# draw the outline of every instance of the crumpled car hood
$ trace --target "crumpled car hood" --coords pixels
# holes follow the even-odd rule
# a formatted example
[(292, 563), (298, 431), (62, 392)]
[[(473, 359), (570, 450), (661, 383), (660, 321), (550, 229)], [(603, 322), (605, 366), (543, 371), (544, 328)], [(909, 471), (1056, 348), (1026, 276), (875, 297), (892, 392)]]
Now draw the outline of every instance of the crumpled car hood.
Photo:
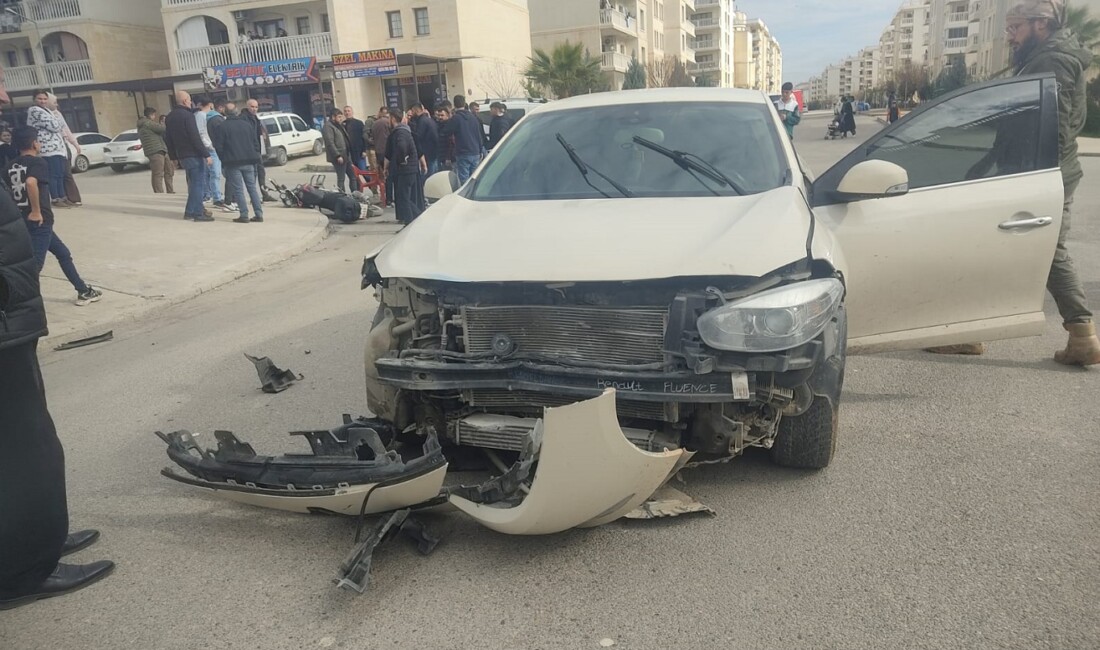
[(798, 188), (788, 186), (746, 197), (661, 198), (548, 201), (478, 202), (453, 194), (438, 202), (379, 251), (374, 261), (382, 277), (427, 279), (454, 282), (566, 282), (643, 280), (690, 276), (745, 276), (758, 277), (805, 257), (811, 214)]

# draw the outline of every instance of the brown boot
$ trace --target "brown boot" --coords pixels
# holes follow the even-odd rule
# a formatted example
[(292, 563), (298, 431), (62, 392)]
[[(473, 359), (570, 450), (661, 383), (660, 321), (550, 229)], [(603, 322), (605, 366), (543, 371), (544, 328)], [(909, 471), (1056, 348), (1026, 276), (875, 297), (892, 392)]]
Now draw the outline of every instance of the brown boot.
[(1055, 361), (1061, 364), (1083, 366), (1100, 364), (1100, 340), (1098, 340), (1094, 323), (1071, 323), (1064, 326), (1069, 335), (1066, 349), (1055, 352)]
[(971, 343), (967, 344), (960, 344), (926, 348), (925, 351), (936, 354), (949, 355), (982, 355), (985, 351), (985, 347), (984, 343)]

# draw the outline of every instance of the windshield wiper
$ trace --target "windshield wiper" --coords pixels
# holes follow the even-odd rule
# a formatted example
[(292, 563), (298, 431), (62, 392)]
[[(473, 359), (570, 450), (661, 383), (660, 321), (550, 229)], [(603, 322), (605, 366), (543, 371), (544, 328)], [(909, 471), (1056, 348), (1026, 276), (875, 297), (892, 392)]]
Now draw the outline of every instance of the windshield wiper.
[(740, 195), (747, 195), (746, 191), (730, 178), (708, 162), (694, 154), (681, 151), (674, 151), (639, 136), (634, 136), (632, 141), (669, 158), (685, 171), (697, 172), (718, 183), (728, 186)]
[(595, 186), (591, 181), (588, 176), (589, 171), (593, 172), (615, 188), (619, 192), (625, 197), (629, 198), (633, 198), (633, 193), (620, 184), (594, 168), (591, 167), (584, 162), (576, 152), (572, 145), (568, 143), (560, 133), (556, 133), (555, 136), (558, 141), (567, 152), (571, 160), (578, 169), (587, 184), (604, 196), (608, 198), (612, 198), (609, 194)]

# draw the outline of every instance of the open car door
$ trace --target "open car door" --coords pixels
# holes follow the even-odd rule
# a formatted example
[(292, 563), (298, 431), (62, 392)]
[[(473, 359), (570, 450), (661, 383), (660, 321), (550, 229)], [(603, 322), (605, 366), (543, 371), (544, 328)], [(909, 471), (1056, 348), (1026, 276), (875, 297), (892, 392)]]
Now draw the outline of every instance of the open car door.
[[(1043, 302), (1062, 217), (1063, 189), (1058, 163), (1057, 90), (1053, 75), (1037, 75), (996, 81), (965, 88), (921, 107), (870, 139), (813, 182), (813, 203), (818, 226), (829, 230), (845, 263), (850, 351), (874, 352), (1037, 335), (1044, 330)], [(881, 191), (864, 191), (877, 174), (885, 183)]]

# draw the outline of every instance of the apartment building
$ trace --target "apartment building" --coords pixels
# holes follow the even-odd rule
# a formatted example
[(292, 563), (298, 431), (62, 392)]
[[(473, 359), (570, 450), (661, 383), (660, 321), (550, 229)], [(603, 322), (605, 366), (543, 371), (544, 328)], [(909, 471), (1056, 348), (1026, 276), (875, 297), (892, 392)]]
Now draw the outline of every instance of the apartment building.
[[(516, 79), (531, 53), (530, 17), (524, 0), (162, 0), (162, 38), (167, 37), (176, 89), (204, 91), (204, 74), (221, 66), (276, 63), (296, 59), (312, 59), (315, 66), (309, 75), (272, 83), (231, 88), (226, 93), (240, 99), (257, 98), (263, 110), (290, 111), (316, 123), (332, 105), (350, 104), (362, 113), (374, 113), (380, 105), (422, 103), (429, 105), (458, 93), (478, 98), (490, 97), (502, 70)], [(333, 54), (394, 49), (398, 73), (380, 77), (338, 78), (333, 68)]]
[(527, 0), (530, 16), (531, 48), (547, 51), (564, 42), (582, 43), (590, 54), (601, 57), (601, 67), (611, 88), (616, 91), (621, 88), (632, 57), (648, 65), (672, 55), (690, 68), (696, 59), (695, 43), (698, 37), (697, 26), (690, 20), (700, 0)]
[(52, 90), (59, 96), (59, 107), (74, 132), (99, 131), (112, 136), (135, 126), (137, 116), (147, 103), (167, 109), (170, 84), (163, 78), (168, 75), (169, 59), (157, 3), (146, 0), (7, 0), (0, 3), (0, 60), (4, 68), (6, 88), (12, 98), (13, 106), (5, 109), (3, 119), (10, 124), (23, 124), (36, 88)]
[(908, 0), (899, 9), (891, 22), (882, 33), (879, 44), (882, 58), (881, 73), (883, 79), (892, 79), (898, 71), (911, 64), (926, 68), (929, 62), (929, 47), (934, 39), (931, 30), (931, 11), (930, 0)]
[(754, 88), (769, 94), (779, 93), (783, 82), (782, 52), (779, 42), (771, 33), (764, 21), (759, 19), (748, 20), (748, 28), (752, 36), (752, 58), (755, 81)]
[[(745, 15), (737, 12), (732, 0), (695, 0), (695, 10), (691, 16), (696, 32), (694, 44), (695, 52), (695, 64), (688, 68), (697, 78), (701, 76), (708, 80), (708, 85), (719, 87), (737, 87), (735, 66), (740, 63), (747, 68), (750, 62), (751, 50), (749, 41), (742, 37), (740, 56), (736, 36), (738, 28), (747, 34)], [(750, 87), (745, 83), (741, 87)]]

